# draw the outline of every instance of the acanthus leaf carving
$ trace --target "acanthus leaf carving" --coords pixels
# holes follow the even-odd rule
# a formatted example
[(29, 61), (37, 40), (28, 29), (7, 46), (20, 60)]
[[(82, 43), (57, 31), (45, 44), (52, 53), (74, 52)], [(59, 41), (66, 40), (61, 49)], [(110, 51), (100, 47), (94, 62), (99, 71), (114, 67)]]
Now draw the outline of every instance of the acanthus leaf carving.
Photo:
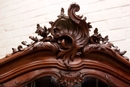
[[(43, 37), (39, 39), (38, 37), (30, 36), (29, 37), (33, 42), (29, 44), (25, 41), (22, 42), (23, 45), (27, 46), (27, 48), (23, 48), (22, 45), (20, 45), (16, 48), (12, 48), (13, 52), (13, 54), (19, 52), (27, 50), (34, 50), (34, 48), (41, 48), (48, 49), (56, 53), (57, 57), (57, 59), (62, 59), (63, 62), (68, 69), (71, 69), (70, 62), (74, 60), (75, 56), (80, 56), (87, 55), (87, 53), (89, 53), (93, 51), (101, 51), (108, 52), (108, 51), (112, 53), (112, 55), (114, 54), (122, 56), (127, 52), (125, 51), (120, 51), (120, 49), (116, 46), (115, 46), (110, 42), (109, 41), (108, 36), (102, 37), (103, 36), (99, 33), (97, 28), (95, 28), (94, 33), (91, 37), (89, 34), (90, 28), (92, 28), (91, 24), (90, 22), (86, 22), (86, 17), (83, 18), (83, 16), (76, 15), (76, 11), (77, 13), (80, 9), (80, 7), (79, 5), (74, 3), (75, 4), (71, 4), (68, 10), (68, 15), (67, 17), (64, 13), (64, 9), (62, 8), (61, 7), (61, 12), (57, 20), (53, 22), (52, 21), (48, 22), (52, 25), (51, 26), (50, 28), (45, 27), (41, 27), (40, 24), (37, 24), (37, 28), (35, 32), (36, 33), (40, 36)], [(128, 60), (128, 59), (129, 58), (125, 59)], [(47, 44), (48, 42), (48, 46)]]
[(73, 61), (75, 56), (78, 55), (84, 46), (88, 44), (89, 38), (89, 28), (91, 28), (90, 23), (87, 24), (84, 19), (81, 19), (83, 18), (75, 14), (79, 9), (79, 5), (77, 4), (74, 4), (70, 5), (70, 7), (68, 11), (68, 16), (70, 17), (65, 17), (67, 16), (63, 15), (64, 12), (62, 8), (60, 18), (57, 19), (52, 25), (51, 29), (51, 33), (53, 37), (56, 41), (56, 42), (59, 46), (60, 47), (59, 49), (59, 53), (57, 55), (58, 58), (62, 58), (64, 62), (65, 65), (69, 68), (71, 68), (69, 64), (70, 61)]

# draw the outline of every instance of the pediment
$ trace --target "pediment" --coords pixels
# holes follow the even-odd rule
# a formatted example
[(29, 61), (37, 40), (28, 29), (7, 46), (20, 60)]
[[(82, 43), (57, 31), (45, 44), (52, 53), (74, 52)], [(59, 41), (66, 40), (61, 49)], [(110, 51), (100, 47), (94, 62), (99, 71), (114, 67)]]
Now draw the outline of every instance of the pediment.
[[(30, 36), (29, 37), (32, 41), (32, 43), (28, 43), (27, 41), (22, 41), (20, 45), (16, 48), (12, 48), (13, 52), (4, 58), (0, 60), (0, 83), (2, 87), (22, 87), (31, 82), (39, 78), (46, 76), (52, 76), (56, 78), (57, 78), (58, 82), (62, 84), (64, 84), (68, 87), (74, 87), (74, 84), (82, 82), (83, 79), (90, 76), (97, 78), (108, 84), (112, 87), (129, 87), (130, 85), (130, 63), (129, 58), (128, 58), (123, 55), (127, 52), (121, 50), (116, 46), (110, 42), (108, 36), (103, 37), (98, 31), (98, 28), (95, 28), (92, 35), (90, 35), (90, 33), (92, 26), (90, 22), (86, 22), (87, 18), (76, 14), (80, 9), (80, 6), (77, 4), (71, 4), (69, 8), (68, 9), (68, 15), (64, 14), (64, 10), (65, 9), (61, 8), (60, 16), (59, 14), (58, 17), (55, 21), (51, 21), (49, 22), (51, 26), (50, 28), (45, 27), (47, 26), (41, 27), (41, 25), (37, 23), (37, 28), (35, 32), (36, 33), (40, 36), (41, 36), (41, 38)], [(23, 45), (25, 46), (27, 47), (23, 47)]]

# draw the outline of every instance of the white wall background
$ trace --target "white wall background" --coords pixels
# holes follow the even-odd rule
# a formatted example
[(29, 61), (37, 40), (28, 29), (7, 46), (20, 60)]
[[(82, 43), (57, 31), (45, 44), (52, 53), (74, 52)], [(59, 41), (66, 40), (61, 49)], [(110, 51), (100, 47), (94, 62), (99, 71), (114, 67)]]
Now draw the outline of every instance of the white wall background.
[(38, 23), (43, 26), (45, 25), (49, 27), (49, 21), (54, 21), (60, 13), (61, 6), (62, 7), (63, 7), (67, 13), (68, 8), (70, 4), (75, 2), (80, 5), (80, 11), (76, 14), (82, 14), (87, 17), (87, 21), (91, 22), (93, 27), (94, 28), (98, 28), (100, 33), (104, 36), (109, 35), (109, 38), (112, 43), (117, 46), (122, 50), (127, 50), (126, 56), (130, 58), (130, 0), (0, 0), (0, 58), (2, 58), (7, 54), (12, 53), (11, 47), (15, 47), (14, 48), (18, 46), (23, 41), (28, 41), (29, 43), (30, 39), (27, 37), (31, 35), (35, 35), (34, 33), (36, 29), (36, 24)]

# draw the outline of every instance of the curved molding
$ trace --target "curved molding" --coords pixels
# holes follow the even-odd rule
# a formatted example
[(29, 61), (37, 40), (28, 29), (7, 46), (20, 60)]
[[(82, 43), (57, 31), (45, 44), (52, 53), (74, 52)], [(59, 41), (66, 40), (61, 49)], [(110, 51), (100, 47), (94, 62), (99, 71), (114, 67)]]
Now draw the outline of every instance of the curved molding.
[[(96, 27), (92, 35), (90, 37), (89, 31), (91, 27), (90, 22), (86, 22), (86, 18), (82, 18), (83, 16), (76, 15), (75, 12), (77, 12), (80, 10), (80, 6), (77, 4), (71, 4), (68, 10), (68, 16), (64, 15), (64, 11), (63, 7), (61, 10), (61, 14), (57, 17), (59, 18), (54, 22), (49, 22), (51, 25), (50, 29), (44, 26), (45, 27), (41, 27), (38, 23), (35, 33), (36, 33), (43, 38), (38, 39), (40, 38), (32, 36), (28, 36), (32, 41), (32, 43), (28, 43), (25, 41), (21, 41), (22, 44), (21, 46), (20, 44), (17, 48), (12, 48), (13, 52), (13, 53), (8, 55), (4, 58), (0, 60), (0, 84), (4, 84), (1, 86), (9, 87), (10, 83), (12, 87), (20, 87), (25, 85), (35, 80), (44, 76), (53, 76), (58, 79), (56, 80), (60, 83), (70, 87), (74, 87), (74, 84), (82, 82), (82, 81), (85, 77), (92, 76), (98, 78), (108, 84), (112, 87), (128, 87), (129, 84), (130, 86), (130, 75), (129, 77), (130, 69), (130, 63), (129, 58), (128, 58), (123, 55), (127, 52), (126, 51), (122, 51), (116, 46), (110, 42), (109, 41), (108, 36), (104, 37), (99, 33), (97, 28)], [(27, 46), (23, 49), (23, 45)]]

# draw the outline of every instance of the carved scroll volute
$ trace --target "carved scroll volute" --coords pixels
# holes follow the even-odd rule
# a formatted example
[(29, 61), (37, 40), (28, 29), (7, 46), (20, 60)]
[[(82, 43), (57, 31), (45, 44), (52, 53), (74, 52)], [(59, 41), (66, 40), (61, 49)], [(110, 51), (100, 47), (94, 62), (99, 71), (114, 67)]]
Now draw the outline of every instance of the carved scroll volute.
[(88, 43), (89, 39), (89, 33), (90, 23), (86, 23), (85, 20), (87, 18), (82, 19), (82, 17), (78, 15), (74, 14), (79, 10), (79, 5), (75, 4), (71, 4), (73, 5), (70, 5), (70, 7), (68, 11), (68, 16), (65, 16), (63, 7), (61, 10), (61, 14), (57, 17), (59, 18), (54, 22), (51, 22), (52, 27), (51, 28), (51, 33), (59, 47), (59, 53), (57, 54), (57, 58), (62, 58), (65, 65), (70, 68), (69, 62), (74, 60), (74, 57), (77, 55), (82, 55), (81, 51), (84, 46)]
[(68, 10), (68, 14), (71, 19), (76, 23), (80, 25), (82, 28), (80, 31), (82, 31), (82, 33), (86, 35), (86, 44), (88, 42), (89, 38), (89, 28), (92, 28), (92, 25), (91, 27), (90, 22), (86, 23), (86, 17), (83, 18), (83, 15), (79, 16), (81, 15), (78, 15), (74, 14), (80, 10), (80, 6), (79, 5), (75, 3), (76, 4), (71, 4)]
[[(36, 33), (42, 37), (40, 40), (38, 37), (30, 36), (29, 38), (34, 41), (33, 42), (29, 44), (25, 41), (22, 42), (23, 46), (24, 45), (28, 47), (24, 49), (23, 48), (20, 44), (17, 48), (12, 48), (14, 54), (21, 51), (28, 50), (33, 50), (37, 48), (47, 49), (55, 53), (57, 57), (57, 59), (62, 59), (63, 63), (66, 67), (70, 69), (71, 68), (70, 63), (70, 62), (74, 60), (75, 56), (82, 57), (86, 55), (91, 52), (96, 51), (104, 52), (108, 54), (108, 52), (113, 56), (118, 55), (116, 56), (120, 55), (122, 56), (127, 52), (125, 51), (120, 51), (120, 49), (116, 46), (109, 42), (108, 36), (107, 36), (103, 38), (101, 34), (99, 33), (97, 28), (95, 28), (94, 33), (92, 36), (89, 36), (89, 28), (91, 28), (92, 27), (89, 22), (87, 24), (86, 19), (86, 17), (83, 18), (83, 16), (76, 15), (76, 11), (77, 13), (80, 9), (79, 5), (74, 3), (75, 4), (71, 4), (68, 10), (68, 15), (67, 17), (64, 13), (64, 9), (62, 8), (61, 7), (61, 12), (58, 18), (55, 22), (48, 22), (51, 24), (51, 28), (48, 28), (44, 26), (43, 29), (38, 23), (37, 25), (37, 29), (35, 33)], [(129, 59), (127, 58), (125, 59), (129, 61)], [(45, 42), (49, 42), (50, 43), (45, 43)]]

